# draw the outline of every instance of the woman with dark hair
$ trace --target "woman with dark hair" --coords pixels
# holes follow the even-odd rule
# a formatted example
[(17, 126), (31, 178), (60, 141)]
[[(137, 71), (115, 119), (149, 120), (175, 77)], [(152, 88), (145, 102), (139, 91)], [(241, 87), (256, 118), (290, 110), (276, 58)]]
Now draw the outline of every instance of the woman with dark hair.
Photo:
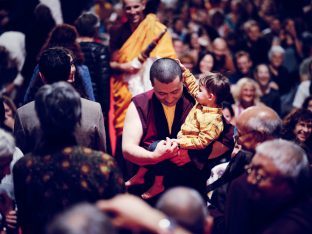
[(261, 64), (257, 65), (254, 71), (254, 77), (257, 82), (259, 85), (261, 94), (260, 98), (261, 102), (275, 110), (280, 116), (281, 113), (281, 100), (280, 95), (277, 89), (278, 88), (277, 84), (273, 81), (272, 81), (270, 73), (269, 66), (265, 64)]
[(234, 126), (235, 126), (235, 114), (231, 103), (225, 101), (223, 102), (222, 103), (222, 113), (224, 118), (230, 123)]
[(7, 128), (7, 131), (12, 132), (14, 127), (14, 119), (16, 111), (16, 107), (14, 103), (10, 98), (6, 96), (2, 96), (2, 101), (4, 106), (5, 114), (5, 119), (4, 123)]
[(4, 103), (4, 101), (2, 97), (0, 97), (0, 128), (10, 132), (12, 132), (12, 129), (9, 128), (6, 123), (6, 113)]
[[(76, 83), (76, 86), (80, 87), (80, 95), (85, 98), (93, 101), (95, 100), (91, 80), (90, 74), (88, 68), (83, 64), (84, 60), (83, 54), (81, 49), (79, 43), (76, 42), (78, 35), (76, 28), (70, 25), (64, 24), (61, 25), (57, 25), (50, 33), (48, 38), (46, 42), (42, 47), (40, 55), (48, 48), (57, 47), (63, 47), (70, 51), (71, 56), (73, 59), (73, 63), (75, 66), (76, 70), (74, 83)], [(25, 95), (24, 100), (24, 104), (34, 100), (34, 97), (36, 89), (30, 92), (33, 86), (35, 81), (40, 79), (38, 75), (39, 70), (37, 65), (36, 67), (31, 80), (28, 88)]]
[(213, 54), (209, 52), (204, 52), (206, 53), (200, 53), (199, 56), (197, 64), (196, 64), (194, 73), (199, 75), (204, 74), (206, 74), (212, 71), (213, 71), (214, 67), (214, 59)]
[(310, 97), (307, 97), (303, 103), (302, 107), (303, 109), (307, 109), (311, 111), (312, 111), (312, 95), (308, 96)]
[(282, 136), (282, 138), (289, 140), (295, 141), (297, 143), (305, 150), (308, 156), (311, 165), (312, 163), (312, 113), (310, 110), (304, 109), (297, 109), (286, 116), (283, 121)]

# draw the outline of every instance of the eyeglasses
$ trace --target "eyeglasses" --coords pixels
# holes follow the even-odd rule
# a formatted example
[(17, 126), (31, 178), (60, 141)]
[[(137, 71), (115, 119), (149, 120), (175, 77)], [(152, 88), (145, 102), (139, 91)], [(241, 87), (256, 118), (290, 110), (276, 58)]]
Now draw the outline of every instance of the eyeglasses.
[(273, 179), (272, 177), (268, 175), (264, 175), (260, 173), (259, 172), (259, 168), (256, 167), (250, 164), (248, 165), (246, 165), (245, 168), (246, 173), (249, 175), (253, 174), (255, 179), (255, 184), (260, 184), (262, 182), (270, 180), (274, 180)]

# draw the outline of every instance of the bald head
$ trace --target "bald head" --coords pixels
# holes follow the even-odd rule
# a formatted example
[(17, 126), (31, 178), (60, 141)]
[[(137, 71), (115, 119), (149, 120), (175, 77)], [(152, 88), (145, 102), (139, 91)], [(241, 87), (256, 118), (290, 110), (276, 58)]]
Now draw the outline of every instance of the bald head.
[(169, 190), (160, 198), (156, 206), (160, 210), (170, 217), (174, 218), (177, 222), (180, 225), (187, 229), (193, 233), (207, 233), (207, 229), (209, 229), (207, 224), (208, 212), (205, 204), (202, 198), (197, 191), (189, 188), (183, 187), (177, 187)]
[(213, 52), (217, 59), (225, 55), (225, 54), (227, 50), (227, 45), (226, 41), (222, 38), (216, 38), (213, 42), (212, 44)]
[[(252, 106), (243, 111), (238, 118), (236, 125), (239, 133), (239, 144), (241, 144), (243, 148), (250, 150), (255, 150), (256, 145), (267, 140), (279, 137), (282, 122), (280, 118), (276, 112), (272, 109), (268, 107), (264, 106)], [(250, 138), (247, 137), (248, 133), (250, 136)]]

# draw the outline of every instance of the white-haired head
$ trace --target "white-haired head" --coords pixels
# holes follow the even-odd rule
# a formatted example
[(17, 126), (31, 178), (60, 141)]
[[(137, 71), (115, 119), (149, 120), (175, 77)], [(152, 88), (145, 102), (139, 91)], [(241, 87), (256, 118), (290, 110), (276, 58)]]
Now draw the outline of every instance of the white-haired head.
[(291, 179), (295, 182), (299, 180), (301, 176), (309, 174), (309, 165), (308, 161), (307, 156), (303, 149), (299, 146), (293, 142), (281, 139), (276, 139), (274, 140), (270, 140), (258, 145), (256, 148), (256, 154), (259, 154), (264, 157), (271, 159), (273, 163), (279, 171), (281, 176), (287, 178)]
[(13, 137), (10, 133), (7, 132), (2, 129), (0, 129), (0, 157), (9, 157), (13, 156), (13, 154), (15, 150), (15, 141)]
[(272, 46), (269, 51), (268, 54), (269, 60), (271, 60), (274, 53), (275, 54), (280, 54), (284, 55), (285, 53), (285, 49), (278, 45), (274, 45), (276, 46)]

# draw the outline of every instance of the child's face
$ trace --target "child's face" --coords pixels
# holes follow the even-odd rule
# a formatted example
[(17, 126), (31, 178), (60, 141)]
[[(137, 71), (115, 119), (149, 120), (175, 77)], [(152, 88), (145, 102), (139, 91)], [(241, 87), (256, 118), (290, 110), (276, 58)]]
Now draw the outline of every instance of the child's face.
[(200, 85), (199, 90), (199, 91), (196, 96), (196, 101), (200, 104), (206, 106), (209, 104), (210, 95), (207, 90), (204, 86)]

